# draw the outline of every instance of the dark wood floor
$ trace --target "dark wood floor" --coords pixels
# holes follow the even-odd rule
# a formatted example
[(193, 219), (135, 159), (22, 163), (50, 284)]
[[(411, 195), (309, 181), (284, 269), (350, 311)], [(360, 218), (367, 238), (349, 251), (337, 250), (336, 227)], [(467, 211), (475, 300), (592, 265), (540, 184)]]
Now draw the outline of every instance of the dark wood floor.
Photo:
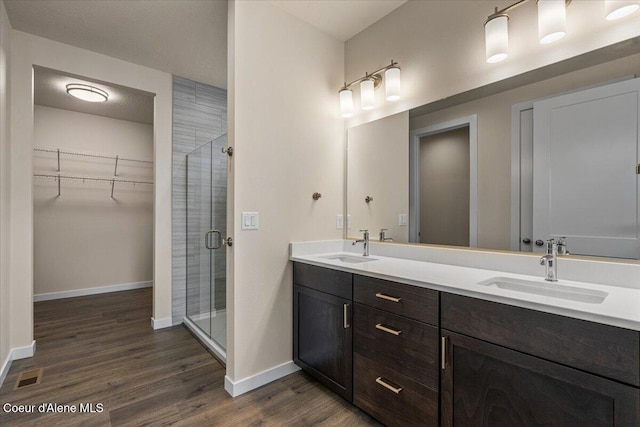
[[(57, 403), (77, 406), (81, 403), (104, 404), (103, 413), (69, 413), (21, 414), (5, 413), (0, 407), (0, 426), (125, 426), (160, 425), (208, 426), (308, 426), (312, 425), (341, 426), (378, 425), (375, 420), (332, 393), (304, 373), (298, 372), (234, 399), (223, 390), (224, 367), (214, 358), (181, 326), (155, 331), (150, 328), (151, 306), (151, 289), (143, 289), (108, 294), (36, 303), (34, 312), (37, 349), (33, 358), (14, 361), (0, 392), (0, 403), (25, 404)], [(42, 382), (16, 391), (12, 390), (21, 371), (44, 367)]]

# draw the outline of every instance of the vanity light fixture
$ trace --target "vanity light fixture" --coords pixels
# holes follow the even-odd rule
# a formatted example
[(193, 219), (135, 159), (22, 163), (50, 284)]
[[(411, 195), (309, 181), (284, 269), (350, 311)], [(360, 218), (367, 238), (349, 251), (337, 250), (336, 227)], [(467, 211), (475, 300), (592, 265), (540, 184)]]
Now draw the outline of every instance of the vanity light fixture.
[[(531, 0), (520, 0), (500, 10), (496, 7), (493, 14), (489, 15), (484, 24), (485, 34), (486, 62), (491, 63), (496, 63), (505, 60), (508, 56), (509, 35), (508, 33), (509, 17), (508, 12), (525, 3)], [(558, 40), (564, 36), (566, 31), (566, 8), (571, 2), (571, 0), (536, 0), (538, 11), (538, 19), (539, 39), (540, 43), (545, 44), (551, 43)]]
[(508, 24), (509, 16), (505, 13), (499, 13), (497, 7), (494, 14), (488, 17), (484, 25), (485, 30), (486, 52), (486, 59), (488, 63), (496, 63), (502, 61), (508, 57)]
[(538, 26), (539, 40), (541, 44), (549, 44), (559, 40), (565, 36), (566, 32), (566, 4), (565, 0), (537, 0), (538, 16)]
[(605, 0), (605, 11), (607, 20), (614, 20), (622, 18), (640, 9), (640, 2), (631, 0)]
[(354, 111), (353, 100), (353, 91), (349, 88), (359, 82), (360, 90), (361, 108), (364, 110), (371, 110), (375, 108), (375, 89), (379, 87), (382, 82), (383, 78), (381, 73), (384, 72), (385, 86), (385, 96), (388, 101), (395, 101), (400, 99), (400, 91), (401, 87), (400, 74), (400, 68), (397, 62), (392, 60), (390, 65), (381, 68), (371, 73), (365, 73), (365, 76), (355, 80), (348, 84), (345, 82), (344, 86), (339, 90), (341, 116), (347, 118), (353, 116)]
[(109, 99), (109, 94), (105, 91), (101, 89), (91, 86), (83, 84), (67, 84), (66, 89), (67, 93), (72, 96), (81, 100), (89, 102), (105, 102)]

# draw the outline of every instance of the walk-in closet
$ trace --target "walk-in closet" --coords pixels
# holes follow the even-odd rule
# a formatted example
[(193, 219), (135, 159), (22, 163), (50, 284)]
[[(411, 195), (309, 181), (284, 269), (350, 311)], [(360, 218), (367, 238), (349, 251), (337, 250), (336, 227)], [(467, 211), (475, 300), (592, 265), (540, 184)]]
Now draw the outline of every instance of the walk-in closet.
[(34, 302), (152, 287), (153, 269), (153, 137), (154, 101), (153, 94), (39, 67), (34, 69), (34, 138), (33, 157), (34, 187), (33, 198), (34, 220)]

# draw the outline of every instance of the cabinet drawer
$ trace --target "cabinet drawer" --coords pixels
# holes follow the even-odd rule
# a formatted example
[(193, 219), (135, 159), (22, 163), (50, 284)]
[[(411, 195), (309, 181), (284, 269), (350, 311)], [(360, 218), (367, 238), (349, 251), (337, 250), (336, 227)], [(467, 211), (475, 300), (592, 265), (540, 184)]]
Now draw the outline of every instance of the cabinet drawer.
[(493, 302), (467, 297), (442, 293), (441, 298), (442, 320), (441, 328), (450, 330), (589, 372), (636, 386), (640, 386), (640, 332), (625, 329)]
[(438, 426), (438, 393), (417, 383), (409, 378), (358, 354), (354, 354), (354, 403), (359, 407), (373, 416), (388, 426)]
[(397, 314), (434, 325), (438, 325), (438, 292), (423, 288), (364, 276), (354, 275), (354, 301)]
[(354, 329), (354, 351), (359, 354), (406, 376), (437, 391), (439, 375), (439, 335), (436, 327), (356, 303), (354, 307), (353, 325)]
[(300, 285), (351, 300), (353, 295), (352, 288), (352, 274), (340, 271), (325, 268), (296, 262), (294, 265), (293, 278), (294, 284)]

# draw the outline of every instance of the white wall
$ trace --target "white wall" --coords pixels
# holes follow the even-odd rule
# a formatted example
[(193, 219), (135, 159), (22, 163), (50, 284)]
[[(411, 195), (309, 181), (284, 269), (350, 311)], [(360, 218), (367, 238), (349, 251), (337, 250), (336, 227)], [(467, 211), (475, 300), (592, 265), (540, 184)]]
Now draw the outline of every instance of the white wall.
[[(509, 5), (513, 1), (442, 0), (408, 2), (346, 42), (345, 77), (348, 82), (385, 65), (392, 59), (397, 60), (402, 68), (402, 99), (394, 103), (383, 102), (382, 90), (377, 91), (378, 108), (369, 113), (358, 112), (349, 122), (349, 127), (364, 122), (412, 108), (532, 70), (640, 35), (640, 19), (637, 13), (619, 21), (604, 20), (604, 1), (573, 1), (567, 9), (567, 36), (552, 45), (540, 45), (537, 40), (537, 14), (535, 2), (529, 2), (510, 12), (509, 31), (510, 56), (503, 63), (486, 64), (483, 23), (496, 6), (500, 8)], [(358, 99), (360, 92), (356, 89), (354, 99)]]
[[(34, 295), (151, 281), (153, 274), (153, 187), (148, 185), (115, 184), (114, 199), (110, 197), (111, 186), (107, 183), (62, 180), (61, 185), (61, 197), (57, 197), (57, 183), (52, 179), (34, 178)], [(144, 124), (36, 105), (34, 111), (34, 140), (37, 147), (89, 153), (151, 161), (153, 157), (153, 125)], [(61, 174), (102, 177), (112, 177), (115, 161), (61, 155)], [(118, 178), (135, 180), (152, 181), (152, 165), (120, 161), (118, 169)], [(57, 172), (56, 154), (34, 152), (34, 170), (49, 174)]]
[[(344, 173), (344, 126), (338, 110), (337, 89), (343, 81), (343, 44), (267, 2), (232, 1), (229, 6), (229, 140), (235, 150), (230, 171), (229, 192), (235, 194), (229, 219), (235, 241), (228, 264), (229, 293), (227, 300), (229, 318), (227, 358), (227, 379), (239, 386), (251, 376), (292, 361), (292, 269), (288, 259), (289, 241), (340, 238), (343, 231), (335, 229), (336, 214), (342, 213)], [(259, 211), (259, 231), (241, 231), (239, 219), (242, 211)], [(322, 198), (315, 202), (311, 196), (316, 191), (322, 193)]]
[(156, 326), (160, 324), (170, 326), (171, 308), (171, 126), (172, 86), (171, 75), (110, 57), (13, 30), (12, 36), (11, 123), (11, 254), (11, 279), (10, 300), (12, 308), (11, 347), (31, 345), (33, 337), (33, 205), (32, 148), (34, 140), (33, 90), (32, 78), (34, 65), (45, 67), (155, 93), (154, 136), (154, 274), (153, 316)]
[[(347, 211), (351, 218), (351, 227), (346, 231), (349, 238), (362, 238), (361, 229), (369, 229), (371, 239), (378, 239), (381, 227), (388, 229), (386, 235), (396, 241), (407, 242), (409, 237), (408, 225), (399, 226), (399, 214), (409, 215), (409, 113), (404, 112), (360, 126), (355, 127), (348, 130), (347, 144), (348, 148), (347, 171)], [(364, 200), (366, 196), (373, 197), (373, 201), (367, 204)]]
[[(4, 2), (0, 1), (0, 366), (4, 367), (8, 359), (11, 347), (10, 333), (11, 329), (10, 272), (11, 248), (10, 241), (10, 215), (11, 211), (10, 198), (10, 125), (10, 90), (11, 46), (11, 28), (5, 8)], [(4, 372), (0, 371), (0, 385), (2, 381)]]

